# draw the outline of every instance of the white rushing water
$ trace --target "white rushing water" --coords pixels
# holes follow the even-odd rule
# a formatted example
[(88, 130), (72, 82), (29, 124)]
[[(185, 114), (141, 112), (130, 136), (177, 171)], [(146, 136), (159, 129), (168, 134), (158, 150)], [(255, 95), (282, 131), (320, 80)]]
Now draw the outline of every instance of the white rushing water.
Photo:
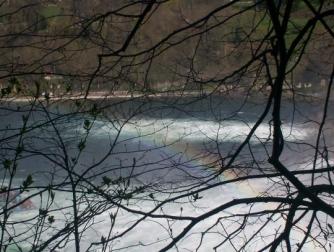
[[(255, 124), (241, 121), (229, 120), (218, 122), (206, 120), (169, 119), (163, 119), (159, 120), (153, 119), (142, 119), (128, 122), (122, 126), (121, 132), (121, 136), (132, 136), (130, 137), (138, 136), (149, 137), (157, 139), (161, 139), (172, 142), (180, 139), (186, 141), (192, 142), (213, 140), (229, 142), (242, 142)], [(294, 125), (283, 124), (282, 131), (284, 138), (288, 141), (301, 141), (306, 139), (315, 131), (311, 128), (309, 128), (302, 124), (295, 123)], [(113, 135), (121, 128), (121, 124), (112, 124), (105, 121), (96, 120), (92, 130), (92, 136), (98, 138), (105, 138), (108, 134)], [(272, 126), (266, 123), (262, 123), (257, 128), (251, 141), (255, 142), (267, 140), (271, 139), (272, 135)], [(85, 130), (81, 129), (81, 133)]]
[[(187, 142), (206, 142), (210, 141), (239, 143), (243, 141), (252, 128), (254, 124), (234, 120), (219, 122), (200, 120), (172, 119), (157, 120), (151, 119), (142, 119), (125, 124), (120, 135), (120, 142), (129, 139), (150, 139), (155, 141), (170, 142), (181, 140)], [(223, 203), (234, 199), (255, 196), (270, 187), (270, 181), (264, 180), (258, 180), (254, 183), (241, 183), (233, 185), (216, 187), (200, 194), (200, 200), (191, 203), (187, 202), (189, 198), (167, 204), (157, 212), (177, 216), (197, 216)], [(162, 219), (148, 218), (125, 235), (110, 244), (110, 251), (123, 251), (136, 252), (157, 251), (166, 245), (171, 241), (170, 237), (180, 233), (188, 222), (169, 221)], [(107, 237), (110, 231), (110, 213), (116, 216), (114, 228), (110, 234), (115, 236), (128, 228), (142, 216), (133, 214), (121, 209), (117, 213), (116, 206), (96, 216), (89, 224), (81, 239), (81, 247), (84, 252), (92, 242), (100, 242), (102, 236)], [(70, 218), (72, 211), (69, 207), (72, 203), (71, 193), (57, 191), (55, 196), (50, 215), (54, 216), (55, 222), (49, 225), (42, 233), (40, 239), (45, 240), (66, 225), (66, 218)], [(217, 221), (218, 217), (226, 217), (229, 213), (244, 212), (249, 210), (249, 206), (238, 206), (219, 213), (212, 218), (209, 218), (195, 226), (191, 231), (178, 245), (178, 250), (174, 247), (171, 251), (195, 251), (201, 240), (201, 234)], [(225, 226), (219, 225), (208, 232), (202, 242), (202, 246), (197, 250), (205, 252), (213, 250), (225, 236), (227, 230), (231, 231), (237, 225), (231, 221)], [(32, 198), (33, 209), (14, 210), (9, 220), (14, 221), (26, 220), (37, 215), (39, 210), (44, 208), (48, 197), (47, 192)], [(109, 137), (113, 137), (117, 131), (115, 125), (104, 121), (95, 121), (89, 137), (97, 141), (108, 141)], [(293, 126), (283, 125), (283, 134), (286, 140), (293, 141), (305, 141), (314, 131), (302, 125), (294, 124)], [(17, 225), (8, 232), (22, 233), (21, 240), (36, 232), (35, 226), (36, 219), (32, 219), (23, 224)], [(271, 128), (268, 124), (260, 124), (250, 142), (257, 143), (261, 140), (270, 142)], [(157, 203), (150, 200), (137, 198), (129, 207), (146, 212), (150, 211)], [(239, 241), (254, 234), (252, 229), (259, 228), (260, 224), (254, 224), (250, 229), (246, 229)], [(263, 245), (263, 241), (250, 243), (249, 248), (254, 252)], [(74, 244), (71, 240), (68, 245), (58, 251), (70, 252), (74, 251)], [(227, 242), (225, 246), (219, 247), (218, 251), (231, 251), (233, 245)], [(86, 132), (81, 126), (65, 134), (73, 134), (74, 130), (78, 135)], [(261, 232), (262, 238), (272, 233), (272, 228), (268, 227)], [(81, 203), (80, 212), (90, 208), (87, 203)], [(311, 243), (302, 251), (315, 251)], [(22, 196), (23, 198), (36, 192), (32, 190)], [(275, 204), (266, 204), (266, 209), (274, 208)], [(156, 194), (157, 198), (166, 198), (165, 194)], [(300, 239), (301, 235), (296, 233), (294, 239)], [(19, 251), (12, 246), (10, 252)], [(23, 247), (29, 248), (30, 244), (26, 242)], [(93, 247), (90, 251), (102, 251)], [(148, 146), (153, 142), (147, 141)], [(276, 226), (282, 224), (277, 221)]]

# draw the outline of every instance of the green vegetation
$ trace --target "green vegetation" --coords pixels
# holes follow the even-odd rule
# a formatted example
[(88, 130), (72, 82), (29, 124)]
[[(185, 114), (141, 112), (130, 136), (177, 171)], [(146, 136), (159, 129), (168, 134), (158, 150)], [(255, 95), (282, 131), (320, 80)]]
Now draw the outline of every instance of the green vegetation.
[[(152, 64), (147, 60), (141, 57), (123, 59), (122, 66), (111, 74), (110, 78), (117, 78), (122, 80), (116, 85), (119, 90), (160, 90), (168, 88), (188, 76), (188, 80), (184, 82), (179, 86), (199, 88), (192, 79), (214, 76), (218, 78), (240, 65), (240, 57), (245, 59), (251, 55), (247, 53), (250, 46), (255, 46), (259, 43), (272, 27), (270, 16), (264, 4), (260, 8), (250, 7), (255, 1), (244, 1), (223, 10), (216, 17), (208, 19), (205, 26), (187, 30), (189, 35), (194, 34), (205, 27), (215, 27), (201, 38), (196, 55), (191, 59), (194, 53), (193, 49), (198, 42), (197, 38), (189, 39), (185, 42), (180, 42), (176, 35), (173, 41), (169, 41), (162, 46), (162, 53), (153, 59)], [(101, 0), (85, 2), (66, 0), (56, 2), (46, 1), (37, 5), (33, 5), (23, 12), (16, 13), (6, 16), (6, 20), (11, 20), (2, 24), (1, 29), (10, 29), (14, 31), (23, 31), (27, 26), (30, 31), (35, 32), (34, 36), (18, 38), (32, 45), (42, 43), (42, 48), (48, 48), (50, 53), (48, 57), (44, 58), (40, 68), (37, 72), (42, 73), (37, 80), (46, 89), (49, 84), (43, 84), (45, 67), (57, 68), (56, 72), (64, 76), (91, 72), (97, 65), (97, 54), (104, 52), (116, 51), (121, 47), (137, 19), (130, 16), (117, 16), (112, 19), (107, 18), (86, 23), (83, 18), (106, 12), (111, 7), (121, 6), (124, 2), (117, 0), (112, 2)], [(176, 0), (162, 5), (157, 11), (157, 15), (147, 21), (144, 28), (138, 30), (132, 42), (127, 49), (127, 53), (145, 50), (167, 36), (172, 32), (196, 20), (221, 5), (221, 1), (217, 0), (208, 1), (198, 0)], [(288, 24), (288, 31), (285, 37), (288, 47), (312, 14), (302, 1), (295, 1), (292, 14)], [(28, 64), (33, 60), (39, 61), (40, 56), (46, 52), (34, 46), (29, 49), (19, 49), (15, 50), (22, 64)], [(99, 90), (103, 89), (108, 86), (105, 81), (98, 81), (91, 86)], [(12, 53), (5, 51), (0, 64), (7, 65), (6, 59), (12, 59)], [(313, 58), (303, 58), (301, 65), (306, 65), (320, 60), (313, 56)], [(79, 81), (71, 86), (71, 91), (81, 90), (84, 84)], [(78, 35), (74, 40), (67, 44), (64, 37), (60, 39), (59, 35), (71, 37)], [(300, 70), (294, 77), (303, 78), (305, 70)], [(199, 87), (207, 90), (214, 89), (207, 83)], [(325, 29), (319, 24), (314, 31), (320, 33)], [(6, 6), (7, 13), (19, 3), (12, 2), (14, 6)], [(134, 13), (142, 10), (133, 6), (129, 12)], [(42, 42), (39, 35), (51, 37)], [(67, 45), (58, 50), (52, 50), (63, 44)], [(169, 49), (168, 43), (177, 43)], [(57, 60), (61, 58), (67, 58), (65, 62)], [(68, 89), (60, 82), (63, 90)], [(270, 37), (264, 42), (270, 44)], [(318, 40), (315, 45), (324, 43)], [(313, 1), (315, 8), (319, 4)], [(149, 74), (145, 73), (150, 68)], [(182, 9), (182, 15), (178, 14)], [(223, 25), (217, 25), (218, 21)], [(135, 63), (136, 67), (130, 65)], [(190, 67), (194, 68), (189, 72)], [(56, 35), (57, 39), (52, 39)], [(58, 15), (69, 14), (65, 16)]]
[(40, 14), (42, 16), (45, 18), (55, 17), (56, 16), (61, 14), (62, 12), (60, 7), (54, 4), (50, 4), (46, 6), (41, 9)]

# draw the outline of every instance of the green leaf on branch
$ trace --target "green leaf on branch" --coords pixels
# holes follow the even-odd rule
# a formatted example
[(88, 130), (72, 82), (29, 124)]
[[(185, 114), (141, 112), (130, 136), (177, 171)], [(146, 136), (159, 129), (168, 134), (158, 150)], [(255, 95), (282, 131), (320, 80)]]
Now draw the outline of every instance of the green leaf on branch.
[(133, 193), (125, 193), (124, 192), (123, 199), (128, 200), (132, 199), (133, 197)]
[(48, 212), (48, 210), (44, 209), (39, 209), (39, 215), (42, 216), (46, 216)]
[(15, 77), (13, 77), (9, 79), (9, 83), (13, 86), (13, 85), (17, 85), (20, 84), (17, 78)]
[(3, 162), (3, 166), (5, 170), (6, 168), (6, 170), (10, 169), (11, 165), (12, 165), (12, 161), (8, 159), (5, 159)]
[(66, 92), (70, 92), (72, 89), (71, 85), (68, 83), (66, 85)]
[(92, 108), (90, 112), (93, 117), (96, 117), (100, 112), (97, 106), (98, 105), (94, 103)]
[(48, 92), (45, 92), (45, 93), (44, 97), (46, 101), (49, 101), (50, 100), (50, 96)]
[(103, 184), (109, 186), (112, 182), (112, 181), (109, 177), (105, 176), (103, 176), (102, 181), (103, 179)]
[(3, 193), (7, 191), (8, 189), (8, 187), (4, 186), (2, 187), (0, 187), (0, 193)]
[(85, 130), (87, 130), (88, 131), (91, 127), (92, 124), (91, 123), (87, 118), (84, 122), (84, 126), (83, 126)]
[(193, 195), (193, 199), (195, 203), (197, 200), (204, 198), (198, 195), (200, 194), (196, 193), (194, 194)]
[(51, 188), (53, 187), (50, 185), (48, 187), (48, 192), (51, 198), (52, 202), (53, 202), (55, 197), (55, 193), (53, 192)]
[(23, 189), (29, 188), (28, 187), (32, 184), (33, 184), (34, 181), (33, 180), (32, 176), (29, 174), (26, 179), (27, 180), (23, 181), (22, 185)]
[(51, 224), (55, 222), (54, 216), (50, 215), (52, 216), (48, 216), (48, 222)]
[(81, 140), (79, 144), (78, 143), (78, 148), (80, 152), (83, 151), (84, 147), (85, 149), (85, 141)]
[(18, 155), (21, 154), (24, 149), (23, 145), (19, 145), (16, 150), (16, 152)]
[(7, 88), (2, 88), (1, 91), (1, 97), (3, 97), (10, 94), (12, 90), (12, 88), (10, 87), (5, 87)]
[(24, 123), (28, 121), (28, 116), (26, 115), (22, 115), (22, 120)]

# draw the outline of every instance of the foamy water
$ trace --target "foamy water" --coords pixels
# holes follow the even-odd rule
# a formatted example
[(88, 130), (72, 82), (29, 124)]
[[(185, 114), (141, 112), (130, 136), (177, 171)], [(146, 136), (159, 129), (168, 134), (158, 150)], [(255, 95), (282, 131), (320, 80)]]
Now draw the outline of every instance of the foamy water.
[[(249, 123), (233, 120), (219, 122), (200, 120), (174, 119), (156, 120), (143, 119), (141, 120), (134, 120), (127, 123), (122, 127), (120, 135), (124, 138), (131, 136), (134, 137), (138, 137), (158, 139), (170, 142), (178, 140), (184, 140), (190, 142), (208, 141), (231, 142), (242, 142), (255, 124)], [(302, 141), (308, 138), (314, 131), (313, 129), (305, 127), (305, 125), (295, 123), (294, 125), (282, 125), (282, 132), (285, 139), (289, 141)], [(109, 135), (115, 135), (120, 128), (120, 126), (115, 128), (111, 123), (96, 120), (92, 129), (92, 136), (98, 138), (104, 138)], [(268, 124), (263, 123), (259, 125), (250, 141), (255, 142), (267, 140), (270, 141), (272, 138), (272, 127)]]
[[(143, 119), (132, 121), (122, 126), (119, 141), (131, 144), (133, 140), (143, 140), (149, 149), (153, 143), (165, 143), (183, 141), (190, 143), (197, 143), (215, 141), (222, 143), (227, 142), (240, 143), (244, 140), (254, 124), (234, 120), (219, 122), (200, 120), (172, 119), (157, 120), (151, 119)], [(235, 199), (253, 197), (261, 194), (270, 188), (272, 181), (264, 180), (258, 180), (217, 187), (200, 193), (199, 200), (190, 202), (192, 198), (186, 197), (178, 201), (165, 204), (162, 209), (158, 209), (154, 214), (167, 214), (175, 216), (198, 216), (222, 204)], [(120, 238), (114, 240), (110, 245), (111, 251), (124, 251), (135, 252), (158, 251), (171, 241), (171, 236), (175, 237), (190, 222), (184, 221), (173, 221), (162, 218), (146, 218), (143, 222)], [(209, 229), (220, 218), (224, 218), (233, 213), (247, 213), (251, 206), (242, 205), (231, 208), (199, 223), (178, 244), (178, 250), (174, 248), (169, 251), (195, 251), (200, 244), (202, 238), (202, 244), (198, 251), (213, 251), (228, 232), (232, 232), (237, 227), (237, 223), (232, 220), (223, 225), (219, 225), (209, 230), (207, 236), (202, 237), (202, 232)], [(109, 235), (116, 236), (131, 227), (141, 216), (122, 209), (118, 210), (115, 206), (110, 206), (88, 223), (88, 227), (83, 233), (80, 244), (83, 251), (102, 251), (99, 246), (89, 247), (92, 243), (101, 241), (101, 237)], [(55, 198), (50, 208), (50, 215), (54, 216), (55, 222), (47, 225), (42, 233), (41, 239), (46, 240), (66, 225), (66, 221), (72, 221), (71, 194), (55, 190)], [(120, 125), (97, 120), (91, 129), (90, 138), (99, 142), (112, 140), (120, 128)], [(161, 193), (155, 193), (155, 202), (145, 193), (127, 202), (123, 201), (124, 205), (132, 209), (148, 212), (154, 208), (159, 200), (163, 200), (170, 196), (176, 196), (177, 194), (168, 195)], [(13, 211), (10, 221), (23, 221), (38, 216), (39, 209), (45, 209), (47, 204), (48, 194), (45, 192), (32, 199), (35, 209), (23, 211)], [(291, 141), (305, 141), (313, 134), (313, 130), (302, 125), (295, 124), (292, 126), (284, 124), (282, 128), (285, 139)], [(34, 234), (38, 218), (29, 220), (24, 224), (18, 224), (8, 232), (21, 233), (20, 239), (29, 239), (22, 245), (28, 248), (33, 242), (30, 236)], [(276, 221), (261, 231), (262, 237), (268, 237), (249, 244), (246, 251), (255, 251), (263, 246), (264, 242), (269, 241), (275, 228), (279, 228), (284, 224), (280, 221)], [(255, 144), (261, 141), (271, 142), (271, 127), (267, 124), (260, 124), (250, 142)], [(256, 228), (260, 228), (261, 223), (255, 223), (248, 228), (235, 240), (241, 242), (251, 236)], [(80, 122), (76, 127), (63, 133), (69, 135), (86, 133)], [(217, 251), (229, 251), (233, 250), (233, 245), (228, 242), (217, 249)], [(74, 251), (74, 244), (72, 240), (60, 251), (69, 252)], [(278, 205), (275, 204), (264, 204), (254, 209), (272, 209)], [(81, 213), (90, 208), (86, 201), (82, 201), (79, 209)], [(114, 229), (110, 231), (110, 213), (116, 216)], [(291, 234), (295, 240), (302, 240), (302, 233), (295, 232)], [(152, 154), (159, 159), (165, 150), (160, 150)], [(313, 244), (308, 244), (303, 251), (314, 251)], [(98, 196), (92, 195), (91, 200), (100, 200)], [(38, 191), (33, 190), (24, 195), (27, 196)], [(127, 158), (131, 159), (131, 154), (127, 154)], [(222, 176), (221, 180), (227, 179)], [(208, 161), (204, 159), (203, 164)], [(181, 161), (176, 159), (176, 163)], [(18, 181), (18, 185), (23, 181)]]
[[(147, 218), (136, 227), (110, 243), (110, 251), (126, 251), (135, 252), (158, 251), (171, 241), (171, 233), (175, 236), (190, 222), (186, 221), (174, 221), (161, 218)], [(210, 227), (215, 224), (219, 218), (224, 218), (235, 213), (247, 213), (251, 207), (247, 205), (240, 205), (221, 212), (197, 224), (178, 244), (178, 250), (174, 248), (168, 251), (196, 251), (197, 247), (201, 244), (198, 250), (202, 252), (211, 251), (223, 240), (227, 232), (231, 232), (236, 229), (242, 220), (234, 222), (238, 219), (224, 220), (224, 227), (220, 224), (213, 228)], [(82, 235), (80, 245), (82, 251), (102, 251), (100, 246), (91, 246), (92, 243), (101, 241), (101, 236), (106, 237), (110, 233), (111, 237), (116, 236), (125, 231), (143, 216), (113, 207), (95, 216), (94, 221), (89, 222), (90, 227), (85, 229)], [(198, 216), (220, 205), (236, 198), (245, 198), (256, 195), (250, 192), (246, 193), (230, 186), (222, 186), (200, 193), (200, 200), (187, 204), (188, 199), (172, 202), (163, 206), (163, 211), (157, 210), (154, 214), (166, 214), (176, 216)], [(70, 193), (55, 191), (55, 201), (49, 209), (49, 215), (54, 217), (55, 222), (51, 224), (45, 224), (45, 230), (40, 238), (45, 241), (66, 225), (67, 221), (71, 221), (72, 212), (71, 208), (72, 200)], [(38, 209), (46, 206), (47, 193), (43, 193), (41, 198), (33, 198), (36, 209), (32, 210), (13, 212), (9, 221), (24, 221), (38, 215)], [(247, 246), (246, 251), (256, 251), (262, 247), (265, 241), (269, 241), (274, 230), (285, 224), (281, 221), (275, 220), (260, 232), (264, 239), (254, 241)], [(37, 219), (28, 221), (23, 225), (16, 225), (15, 230), (9, 227), (8, 231), (21, 234), (20, 238), (33, 242), (29, 236), (34, 234), (34, 225)], [(134, 200), (128, 204), (122, 203), (132, 209), (148, 212), (155, 207), (156, 202), (149, 200)], [(250, 237), (256, 229), (260, 228), (262, 224), (254, 222), (251, 226), (246, 226), (243, 233), (234, 242), (234, 246), (238, 247), (246, 237)], [(277, 206), (275, 203), (252, 206), (252, 210), (273, 209)], [(220, 247), (216, 251), (233, 251), (233, 245), (228, 242)], [(74, 243), (70, 241), (61, 251), (68, 252), (75, 251)], [(304, 235), (300, 232), (292, 232), (291, 236), (293, 240), (301, 240)], [(110, 232), (110, 214), (116, 217), (114, 229)], [(316, 251), (313, 244), (306, 244), (304, 251)], [(84, 201), (79, 208), (82, 213), (90, 207)], [(258, 180), (254, 183), (260, 183), (264, 189), (269, 183), (265, 180)], [(167, 195), (156, 194), (157, 199), (165, 199)], [(28, 249), (30, 246), (28, 242), (23, 242), (22, 246)], [(209, 229), (208, 234), (202, 238), (202, 232)], [(98, 197), (92, 195), (91, 200), (98, 200)], [(252, 221), (256, 221), (259, 217), (255, 217)], [(308, 224), (301, 222), (300, 226)], [(29, 194), (36, 192), (32, 190)], [(55, 244), (56, 240), (51, 244)]]

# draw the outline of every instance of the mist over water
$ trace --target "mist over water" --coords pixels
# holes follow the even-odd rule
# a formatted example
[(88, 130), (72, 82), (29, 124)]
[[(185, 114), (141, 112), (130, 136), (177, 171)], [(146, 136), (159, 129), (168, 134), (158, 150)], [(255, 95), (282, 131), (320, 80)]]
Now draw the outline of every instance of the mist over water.
[[(106, 156), (103, 162), (87, 173), (87, 177), (91, 176), (93, 183), (100, 184), (102, 176), (110, 176), (114, 178), (131, 176), (132, 185), (165, 185), (173, 189), (176, 183), (190, 185), (195, 181), (204, 180), (214, 172), (220, 157), (232, 153), (244, 141), (263, 109), (263, 103), (252, 102), (246, 106), (240, 106), (241, 102), (236, 100), (222, 101), (218, 97), (212, 101), (183, 101), (176, 104), (159, 100), (143, 107), (139, 113), (135, 113), (141, 102), (126, 102), (105, 109), (105, 114), (94, 119), (90, 114), (84, 114), (62, 117), (62, 113), (72, 110), (66, 105), (50, 108), (51, 116), (56, 118), (55, 123), (66, 145), (70, 157), (78, 154), (78, 143), (86, 136), (87, 130), (84, 126), (86, 119), (91, 123), (85, 146), (76, 166), (77, 172), (83, 172), (88, 167), (97, 163)], [(318, 120), (321, 106), (317, 104), (303, 103), (298, 105), (302, 110), (287, 103), (282, 112), (283, 124), (282, 129), (287, 151), (283, 152), (283, 159), (295, 169), (306, 166), (303, 162), (313, 150), (302, 144), (314, 140), (316, 133), (316, 124), (311, 120)], [(167, 204), (163, 212), (173, 215), (198, 215), (228, 200), (260, 194), (267, 188), (266, 180), (258, 180), (257, 184), (248, 184), (244, 183), (214, 188), (202, 193), (200, 202), (195, 202), (196, 208), (191, 204), (183, 202)], [(122, 251), (148, 251), (156, 251), (163, 246), (170, 235), (157, 220), (149, 220), (128, 234), (126, 239), (117, 239), (113, 245), (115, 249), (126, 247)], [(66, 179), (66, 172), (41, 156), (27, 155), (19, 163), (14, 183), (19, 186), (29, 173), (34, 175), (34, 185), (46, 185), (52, 177), (52, 184)], [(247, 147), (240, 153), (240, 158), (236, 160), (236, 164), (248, 164), (254, 156), (265, 163), (268, 158), (265, 148), (271, 149), (272, 128), (268, 117), (256, 130)], [(26, 145), (29, 150), (42, 149), (43, 153), (58, 153), (54, 129), (49, 124), (31, 131), (26, 135), (36, 137)], [(109, 214), (115, 210), (111, 208), (99, 213), (91, 229), (86, 230), (82, 245), (83, 249), (87, 248), (91, 242), (100, 240), (102, 235), (108, 233)], [(9, 124), (15, 134), (21, 125), (21, 116), (26, 113), (8, 113), (3, 110), (4, 115), (7, 119), (0, 122), (3, 138), (8, 137), (6, 130)], [(185, 239), (180, 245), (191, 250), (197, 246), (201, 231), (213, 223), (213, 219), (208, 219), (193, 230), (193, 234)], [(120, 211), (115, 228), (115, 234), (121, 232), (139, 218), (124, 211)], [(56, 192), (54, 209), (71, 206), (71, 193)], [(34, 113), (29, 122), (30, 127), (47, 120), (41, 109)], [(37, 209), (21, 212), (14, 212), (11, 219), (16, 220), (33, 217)], [(50, 234), (64, 224), (64, 211), (55, 211), (56, 225), (50, 230)], [(139, 198), (135, 200), (140, 208), (147, 211), (154, 207), (154, 203)], [(35, 206), (43, 207), (47, 194), (43, 192), (40, 199), (33, 198)], [(173, 224), (173, 232), (178, 233), (184, 228), (184, 224)], [(201, 251), (212, 248), (212, 237), (219, 237), (219, 234), (213, 235)], [(214, 183), (232, 178), (220, 176), (210, 183)], [(73, 251), (73, 247), (69, 246), (63, 251)], [(23, 232), (27, 228), (22, 226), (17, 229)], [(16, 137), (8, 145), (15, 145)], [(162, 199), (168, 195), (157, 194)], [(31, 195), (34, 190), (23, 195)], [(1, 184), (7, 184), (6, 178)], [(252, 150), (252, 158), (248, 147)], [(231, 249), (228, 245), (225, 249)]]

